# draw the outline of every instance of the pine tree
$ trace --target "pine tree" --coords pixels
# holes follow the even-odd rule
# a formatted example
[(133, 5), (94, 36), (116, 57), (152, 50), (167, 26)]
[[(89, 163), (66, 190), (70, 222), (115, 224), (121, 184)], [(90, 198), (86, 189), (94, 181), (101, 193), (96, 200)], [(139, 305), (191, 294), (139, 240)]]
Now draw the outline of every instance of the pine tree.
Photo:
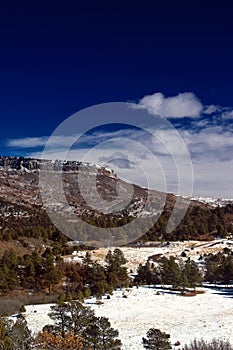
[(67, 322), (67, 327), (68, 331), (73, 333), (75, 336), (81, 335), (84, 333), (87, 327), (90, 323), (92, 323), (94, 316), (94, 311), (87, 307), (83, 306), (80, 302), (75, 301), (71, 301), (73, 302), (67, 303), (67, 315), (68, 313)]
[(46, 256), (44, 263), (44, 270), (43, 275), (45, 286), (47, 286), (49, 290), (49, 294), (51, 293), (51, 289), (53, 285), (57, 284), (61, 279), (61, 275), (58, 269), (54, 264), (54, 258), (53, 254), (49, 253)]
[(170, 336), (170, 335), (160, 331), (159, 329), (152, 328), (148, 330), (147, 334), (147, 338), (142, 338), (143, 347), (146, 349), (151, 350), (170, 350), (171, 348), (171, 344), (169, 340)]
[(84, 349), (97, 350), (116, 350), (120, 349), (121, 342), (118, 338), (118, 331), (113, 329), (108, 319), (104, 317), (99, 318), (95, 316), (94, 311), (78, 302), (72, 301), (73, 302), (62, 303), (52, 306), (49, 315), (55, 322), (55, 325), (51, 326), (49, 325), (44, 328), (40, 336), (46, 338), (51, 334), (56, 337), (57, 340), (61, 339), (65, 340), (68, 335), (71, 333), (76, 340), (79, 336), (84, 345)]
[[(107, 281), (113, 288), (120, 287), (127, 285), (128, 281), (127, 269), (123, 266), (122, 265), (126, 264), (127, 260), (125, 258), (123, 253), (119, 248), (115, 248), (113, 254), (111, 250), (109, 250), (105, 258), (105, 262), (107, 263), (106, 271), (107, 277)], [(112, 284), (114, 280), (115, 280), (115, 284)]]
[(55, 333), (60, 333), (63, 338), (65, 337), (66, 328), (67, 318), (67, 304), (63, 302), (60, 303), (52, 306), (51, 307), (51, 312), (49, 313), (49, 317), (56, 322), (55, 323), (54, 330), (57, 332)]
[(202, 280), (199, 269), (197, 265), (194, 261), (189, 258), (188, 258), (185, 264), (183, 271), (183, 273), (186, 277), (188, 281), (189, 287), (196, 288), (196, 286), (200, 284)]
[(219, 261), (217, 261), (216, 256), (210, 256), (207, 260), (205, 264), (206, 271), (205, 276), (205, 280), (211, 283), (213, 283), (215, 284), (221, 280), (219, 265)]
[(226, 285), (228, 285), (231, 280), (233, 280), (233, 261), (232, 256), (226, 256), (228, 257), (223, 256), (223, 260), (221, 266), (221, 272), (222, 282)]
[(121, 341), (117, 338), (119, 334), (119, 332), (111, 327), (111, 325), (109, 321), (106, 317), (95, 317), (92, 323), (87, 327), (83, 341), (87, 349), (100, 350), (116, 350), (121, 349)]
[(162, 257), (159, 263), (159, 265), (161, 277), (163, 284), (168, 284), (174, 286), (172, 287), (176, 287), (179, 286), (181, 274), (179, 266), (175, 261), (175, 259), (172, 255), (168, 260), (166, 257)]

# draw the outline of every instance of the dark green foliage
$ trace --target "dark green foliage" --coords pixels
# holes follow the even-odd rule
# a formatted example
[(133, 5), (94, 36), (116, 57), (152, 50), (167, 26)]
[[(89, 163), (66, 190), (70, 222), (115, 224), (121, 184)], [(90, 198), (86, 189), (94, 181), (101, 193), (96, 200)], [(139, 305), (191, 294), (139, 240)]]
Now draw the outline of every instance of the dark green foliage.
[(137, 271), (138, 273), (135, 279), (135, 284), (157, 284), (161, 283), (164, 285), (169, 285), (173, 288), (180, 288), (184, 290), (187, 288), (194, 288), (201, 284), (202, 280), (199, 269), (196, 263), (188, 258), (184, 264), (179, 265), (173, 256), (169, 257), (170, 258), (163, 257), (158, 260), (158, 268), (148, 262), (144, 265), (140, 264)]
[(147, 334), (147, 338), (142, 338), (143, 347), (146, 349), (151, 350), (167, 350), (171, 349), (171, 344), (169, 340), (170, 336), (170, 335), (160, 331), (159, 329), (152, 328), (148, 330)]
[(206, 269), (205, 280), (211, 283), (222, 283), (226, 285), (228, 285), (233, 279), (233, 256), (231, 255), (227, 255), (223, 253), (219, 253), (215, 255), (210, 254), (207, 258), (205, 263), (206, 265)]
[(166, 257), (162, 257), (159, 262), (159, 267), (161, 278), (163, 284), (168, 284), (173, 286), (174, 287), (180, 286), (179, 285), (180, 281), (180, 277), (181, 273), (179, 266), (176, 262), (174, 257), (171, 256), (168, 260)]
[(119, 334), (119, 332), (111, 327), (111, 325), (109, 321), (106, 317), (95, 317), (92, 323), (87, 327), (85, 335), (83, 340), (84, 344), (84, 346), (88, 348), (88, 349), (99, 350), (119, 350), (121, 347), (121, 341), (117, 338)]
[(27, 312), (26, 311), (25, 306), (23, 305), (22, 305), (19, 310), (21, 313)]
[(51, 332), (60, 333), (64, 338), (67, 333), (71, 333), (75, 336), (81, 336), (81, 337), (86, 349), (105, 350), (111, 349), (116, 350), (120, 349), (121, 341), (117, 339), (118, 335), (118, 331), (113, 329), (108, 319), (104, 317), (96, 317), (93, 310), (89, 308), (84, 306), (78, 302), (61, 303), (51, 307), (52, 312), (48, 315), (55, 321), (55, 325), (51, 326), (46, 326), (46, 330)]
[(47, 253), (43, 256), (41, 256), (35, 251), (30, 255), (26, 254), (22, 257), (17, 257), (14, 250), (10, 249), (5, 251), (0, 261), (0, 293), (4, 294), (9, 291), (17, 289), (21, 287), (27, 289), (33, 289), (38, 290), (48, 288), (49, 293), (51, 291), (51, 287), (56, 284), (61, 280), (61, 274), (58, 269), (54, 264), (54, 257), (51, 252)]
[(43, 274), (44, 286), (49, 288), (49, 293), (51, 293), (51, 287), (56, 284), (61, 280), (61, 274), (57, 267), (54, 264), (54, 257), (53, 255), (50, 251), (46, 253), (48, 254), (44, 254), (45, 256), (43, 263)]
[(158, 240), (179, 241), (191, 239), (208, 239), (206, 238), (212, 239), (216, 236), (219, 236), (223, 238), (229, 233), (233, 232), (232, 225), (233, 205), (231, 204), (224, 207), (211, 208), (207, 207), (193, 206), (189, 207), (185, 216), (179, 225), (170, 233), (166, 232), (166, 227), (173, 208), (166, 205), (163, 212), (155, 224), (139, 241), (144, 241), (151, 240), (149, 241)]
[(120, 249), (116, 248), (113, 252), (109, 250), (105, 258), (106, 264), (107, 262), (106, 273), (106, 278), (109, 285), (115, 289), (117, 287), (124, 287), (128, 285), (128, 280), (127, 269), (123, 266), (127, 261), (124, 256), (122, 251)]
[(190, 287), (195, 289), (197, 286), (201, 284), (202, 280), (199, 269), (197, 265), (194, 261), (189, 258), (186, 261), (184, 266), (181, 272), (183, 285), (182, 286), (184, 290), (186, 286), (187, 287)]
[(137, 270), (137, 275), (135, 278), (135, 283), (141, 284), (154, 285), (159, 284), (161, 281), (161, 277), (158, 270), (151, 264), (148, 262), (144, 265), (140, 264)]
[(0, 292), (3, 293), (9, 290), (16, 289), (19, 287), (18, 272), (18, 259), (13, 249), (10, 249), (5, 251), (1, 259), (0, 260), (0, 275), (1, 279), (0, 284)]

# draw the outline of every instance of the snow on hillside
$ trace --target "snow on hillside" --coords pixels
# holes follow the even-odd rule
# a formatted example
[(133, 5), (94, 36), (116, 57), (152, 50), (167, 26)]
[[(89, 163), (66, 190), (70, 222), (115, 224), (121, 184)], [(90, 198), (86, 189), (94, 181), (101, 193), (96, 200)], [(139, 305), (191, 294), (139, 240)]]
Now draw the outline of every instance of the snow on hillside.
[(226, 198), (222, 198), (206, 197), (195, 196), (191, 197), (183, 197), (192, 201), (198, 201), (203, 203), (208, 204), (214, 207), (221, 206), (219, 207), (226, 206), (227, 204), (231, 204), (233, 203), (233, 199)]
[[(199, 339), (202, 337), (209, 340), (215, 337), (229, 340), (233, 345), (233, 294), (225, 294), (216, 289), (202, 288), (205, 292), (204, 294), (199, 294), (193, 297), (185, 297), (175, 294), (173, 294), (166, 290), (158, 289), (160, 293), (158, 296), (154, 288), (142, 287), (137, 288), (135, 287), (126, 291), (120, 290), (116, 291), (110, 299), (103, 298), (103, 305), (97, 305), (94, 298), (86, 300), (85, 304), (95, 310), (97, 316), (105, 316), (109, 318), (113, 327), (119, 330), (119, 336), (123, 344), (122, 350), (138, 350), (143, 349), (141, 340), (149, 328), (154, 327), (171, 334), (171, 341), (173, 345), (177, 341), (181, 341), (181, 346), (187, 343), (195, 337)], [(38, 332), (45, 324), (52, 323), (47, 314), (48, 314), (50, 305), (32, 305), (26, 307), (26, 311), (25, 315), (30, 329), (34, 332)], [(127, 294), (127, 298), (123, 298), (123, 292)]]
[[(148, 257), (153, 255), (160, 254), (167, 257), (171, 255), (176, 257), (180, 257), (182, 252), (185, 251), (187, 257), (189, 257), (197, 262), (200, 255), (212, 253), (216, 253), (223, 250), (224, 247), (233, 248), (233, 240), (223, 239), (213, 241), (205, 242), (196, 241), (172, 242), (168, 245), (165, 244), (161, 246), (150, 247), (150, 246), (134, 248), (130, 247), (119, 247), (128, 261), (125, 266), (134, 273), (136, 273), (137, 268), (140, 263), (145, 264)], [(100, 248), (93, 251), (88, 251), (91, 255), (93, 260), (98, 262), (104, 265), (104, 259), (109, 249), (114, 250), (114, 248)], [(70, 262), (81, 262), (87, 251), (82, 251), (80, 252), (74, 252), (73, 255), (64, 257), (64, 260)]]

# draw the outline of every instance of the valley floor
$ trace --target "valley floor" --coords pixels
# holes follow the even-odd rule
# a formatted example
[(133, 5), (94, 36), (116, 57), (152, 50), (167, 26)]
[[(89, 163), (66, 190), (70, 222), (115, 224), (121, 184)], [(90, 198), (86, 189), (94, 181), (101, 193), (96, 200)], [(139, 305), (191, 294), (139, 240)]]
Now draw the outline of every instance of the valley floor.
[[(125, 290), (116, 290), (110, 300), (103, 297), (103, 305), (97, 305), (94, 298), (86, 300), (85, 304), (95, 310), (97, 316), (105, 316), (109, 318), (113, 327), (119, 330), (119, 337), (122, 341), (123, 345), (122, 350), (138, 350), (143, 349), (142, 342), (142, 338), (146, 333), (149, 328), (157, 328), (171, 335), (171, 343), (173, 344), (177, 341), (181, 341), (181, 346), (195, 338), (203, 338), (209, 340), (215, 337), (229, 340), (233, 345), (233, 289), (202, 288), (199, 288), (206, 293), (197, 295), (193, 297), (185, 297), (165, 289), (142, 286), (142, 287)], [(35, 333), (39, 331), (45, 324), (52, 323), (50, 319), (47, 315), (49, 311), (49, 304), (45, 305), (35, 305), (26, 306), (26, 311), (25, 315), (30, 329)], [(127, 298), (123, 297), (123, 293), (127, 295)]]

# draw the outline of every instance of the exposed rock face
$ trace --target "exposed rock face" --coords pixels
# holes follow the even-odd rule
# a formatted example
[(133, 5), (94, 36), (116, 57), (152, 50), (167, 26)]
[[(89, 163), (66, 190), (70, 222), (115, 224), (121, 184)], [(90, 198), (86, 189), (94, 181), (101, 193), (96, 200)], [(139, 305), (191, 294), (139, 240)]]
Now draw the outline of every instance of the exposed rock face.
[[(80, 192), (78, 180), (78, 175), (81, 171), (87, 179), (94, 173), (96, 176), (96, 187), (98, 192), (103, 199), (110, 202), (117, 198), (117, 186), (120, 180), (112, 170), (96, 165), (88, 163), (84, 163), (77, 161), (42, 161), (37, 159), (33, 159), (20, 157), (8, 157), (0, 156), (0, 198), (13, 203), (28, 205), (42, 205), (38, 184), (40, 171), (44, 166), (50, 173), (49, 179), (51, 187), (53, 184), (53, 173), (56, 177), (56, 173), (62, 171), (62, 178), (65, 194), (70, 205), (75, 206), (77, 213), (86, 209), (90, 210), (84, 200)], [(139, 206), (141, 207), (146, 201), (148, 194), (148, 190), (132, 184), (134, 191), (131, 204), (131, 210), (135, 209)], [(160, 194), (156, 191), (151, 191), (159, 198)], [(86, 193), (91, 192), (87, 183)], [(121, 181), (121, 186), (127, 183)]]

